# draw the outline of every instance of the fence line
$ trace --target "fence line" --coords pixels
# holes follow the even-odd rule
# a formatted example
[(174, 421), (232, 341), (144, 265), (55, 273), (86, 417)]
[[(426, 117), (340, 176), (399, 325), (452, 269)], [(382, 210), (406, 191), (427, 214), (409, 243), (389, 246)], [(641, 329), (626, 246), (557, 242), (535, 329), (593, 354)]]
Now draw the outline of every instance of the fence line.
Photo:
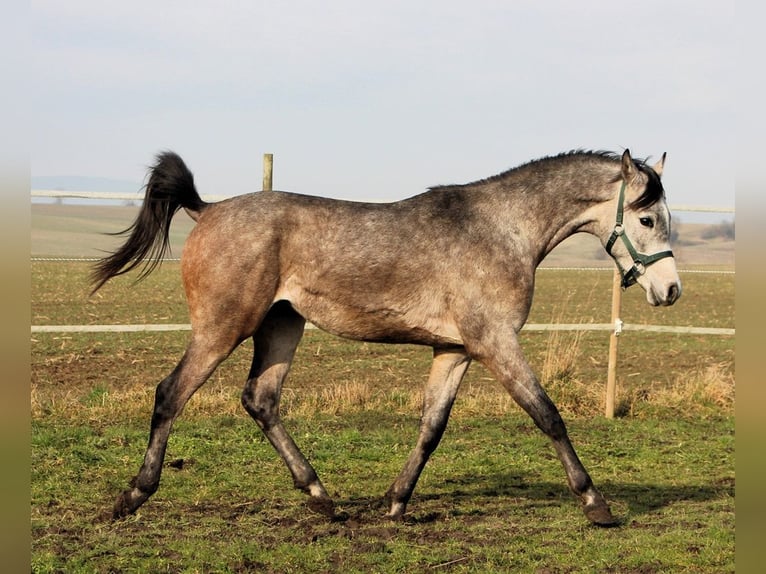
[[(144, 198), (143, 194), (134, 193), (130, 194), (122, 193), (98, 192), (88, 191), (68, 191), (44, 189), (32, 189), (29, 195), (33, 198), (72, 199), (113, 200), (111, 201), (134, 201), (141, 202)], [(230, 198), (232, 196), (201, 194), (202, 200), (210, 202), (219, 201)]]

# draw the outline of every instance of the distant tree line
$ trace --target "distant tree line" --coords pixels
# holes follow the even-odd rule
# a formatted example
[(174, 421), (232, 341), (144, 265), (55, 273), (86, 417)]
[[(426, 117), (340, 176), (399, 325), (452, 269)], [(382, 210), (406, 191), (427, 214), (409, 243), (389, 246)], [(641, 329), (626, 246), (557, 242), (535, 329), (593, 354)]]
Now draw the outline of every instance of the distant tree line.
[(718, 224), (709, 226), (702, 232), (701, 237), (706, 240), (718, 238), (722, 238), (730, 240), (735, 240), (735, 223), (733, 219), (732, 221), (722, 221)]

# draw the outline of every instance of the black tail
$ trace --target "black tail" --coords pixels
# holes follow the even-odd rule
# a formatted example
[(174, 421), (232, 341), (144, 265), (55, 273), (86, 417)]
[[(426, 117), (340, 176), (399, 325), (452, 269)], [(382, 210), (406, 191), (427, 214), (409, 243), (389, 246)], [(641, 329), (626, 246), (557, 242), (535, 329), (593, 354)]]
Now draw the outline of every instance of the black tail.
[(150, 170), (143, 204), (136, 219), (130, 227), (114, 235), (129, 235), (127, 240), (117, 251), (95, 263), (91, 278), (94, 293), (111, 278), (128, 272), (143, 264), (138, 280), (145, 278), (159, 265), (164, 255), (169, 249), (169, 233), (171, 220), (179, 209), (184, 208), (194, 218), (209, 205), (201, 199), (194, 185), (193, 175), (178, 155), (172, 152), (166, 151), (157, 155), (155, 164)]

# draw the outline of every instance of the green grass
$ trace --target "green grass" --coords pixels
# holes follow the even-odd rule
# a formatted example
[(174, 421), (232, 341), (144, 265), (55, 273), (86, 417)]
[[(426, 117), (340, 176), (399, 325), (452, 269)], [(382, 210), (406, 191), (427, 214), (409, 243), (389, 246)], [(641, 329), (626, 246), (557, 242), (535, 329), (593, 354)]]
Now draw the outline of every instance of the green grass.
[[(471, 365), (443, 440), (423, 474), (403, 522), (387, 521), (380, 501), (416, 441), (420, 390), (429, 370), (430, 350), (418, 347), (360, 344), (308, 330), (300, 346), (282, 399), (286, 426), (319, 473), (343, 516), (335, 522), (307, 511), (304, 495), (294, 489), (284, 464), (240, 406), (238, 396), (250, 365), (250, 343), (239, 348), (190, 402), (171, 434), (161, 488), (134, 516), (114, 523), (109, 518), (112, 502), (138, 469), (146, 444), (154, 387), (180, 359), (189, 333), (33, 334), (31, 359), (32, 447), (32, 563), (34, 572), (543, 572), (734, 572), (734, 338), (629, 332), (621, 337), (618, 376), (618, 419), (602, 417), (608, 333), (523, 333), (525, 353), (563, 413), (579, 455), (624, 525), (607, 531), (590, 526), (567, 489), (562, 468), (547, 440), (479, 364)], [(177, 263), (168, 263), (143, 283), (133, 286), (131, 277), (111, 281), (96, 297), (87, 297), (87, 265), (75, 263), (32, 263), (32, 324), (187, 322)], [(637, 287), (626, 292), (623, 317), (626, 322), (733, 327), (733, 276), (683, 275), (685, 293), (677, 307), (650, 309)], [(608, 322), (611, 273), (540, 271), (531, 322)]]
[(425, 470), (403, 523), (386, 521), (379, 499), (400, 467), (415, 438), (416, 416), (370, 412), (287, 420), (287, 424), (320, 473), (346, 519), (334, 522), (307, 512), (302, 494), (292, 490), (287, 470), (247, 416), (189, 417), (179, 423), (169, 445), (168, 460), (185, 460), (181, 470), (166, 467), (160, 491), (134, 516), (116, 523), (106, 517), (113, 495), (124, 487), (142, 453), (146, 440), (139, 420), (131, 424), (70, 426), (37, 419), (33, 425), (32, 524), (34, 570), (77, 572), (142, 571), (167, 572), (238, 572), (252, 568), (266, 572), (386, 571), (404, 573), (454, 561), (453, 571), (645, 572), (650, 571), (733, 572), (734, 510), (734, 443), (732, 418), (726, 417), (701, 422), (677, 420), (577, 421), (569, 426), (581, 456), (625, 525), (606, 531), (589, 526), (564, 484), (561, 468), (547, 442), (521, 414), (501, 418), (459, 415), (453, 420), (441, 446)]

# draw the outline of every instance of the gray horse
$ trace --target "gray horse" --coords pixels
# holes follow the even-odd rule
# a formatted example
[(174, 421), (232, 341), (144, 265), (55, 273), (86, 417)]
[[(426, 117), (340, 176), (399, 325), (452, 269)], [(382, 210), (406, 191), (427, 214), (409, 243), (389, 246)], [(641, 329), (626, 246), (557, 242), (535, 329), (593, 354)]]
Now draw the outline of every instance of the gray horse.
[(94, 292), (112, 277), (143, 265), (140, 278), (150, 273), (166, 253), (171, 219), (181, 207), (197, 222), (185, 244), (181, 267), (192, 327), (190, 343), (177, 367), (157, 387), (148, 448), (137, 476), (114, 503), (115, 519), (133, 513), (157, 490), (171, 426), (191, 396), (242, 341), (253, 337), (254, 357), (241, 402), (286, 463), (296, 487), (309, 494), (310, 508), (333, 517), (334, 505), (314, 470), (284, 427), (278, 411), (282, 386), (307, 321), (330, 333), (361, 341), (420, 344), (433, 347), (433, 362), (426, 387), (418, 442), (387, 494), (390, 518), (402, 517), (421, 472), (442, 437), (458, 388), (472, 359), (480, 361), (551, 440), (566, 473), (570, 489), (578, 497), (589, 520), (604, 527), (618, 523), (575, 452), (558, 411), (537, 380), (523, 355), (518, 336), (531, 308), (536, 267), (555, 246), (576, 231), (596, 235), (622, 271), (623, 287), (638, 282), (651, 305), (672, 305), (681, 294), (681, 285), (669, 246), (670, 216), (660, 178), (665, 156), (654, 166), (632, 158), (628, 150), (622, 154), (576, 151), (534, 161), (495, 176), (464, 185), (436, 187), (411, 198), (387, 204), (358, 203), (280, 192), (247, 194), (215, 203), (203, 202), (196, 190), (191, 172), (174, 152), (161, 153), (150, 171), (144, 203), (123, 247), (97, 263), (93, 272)]

